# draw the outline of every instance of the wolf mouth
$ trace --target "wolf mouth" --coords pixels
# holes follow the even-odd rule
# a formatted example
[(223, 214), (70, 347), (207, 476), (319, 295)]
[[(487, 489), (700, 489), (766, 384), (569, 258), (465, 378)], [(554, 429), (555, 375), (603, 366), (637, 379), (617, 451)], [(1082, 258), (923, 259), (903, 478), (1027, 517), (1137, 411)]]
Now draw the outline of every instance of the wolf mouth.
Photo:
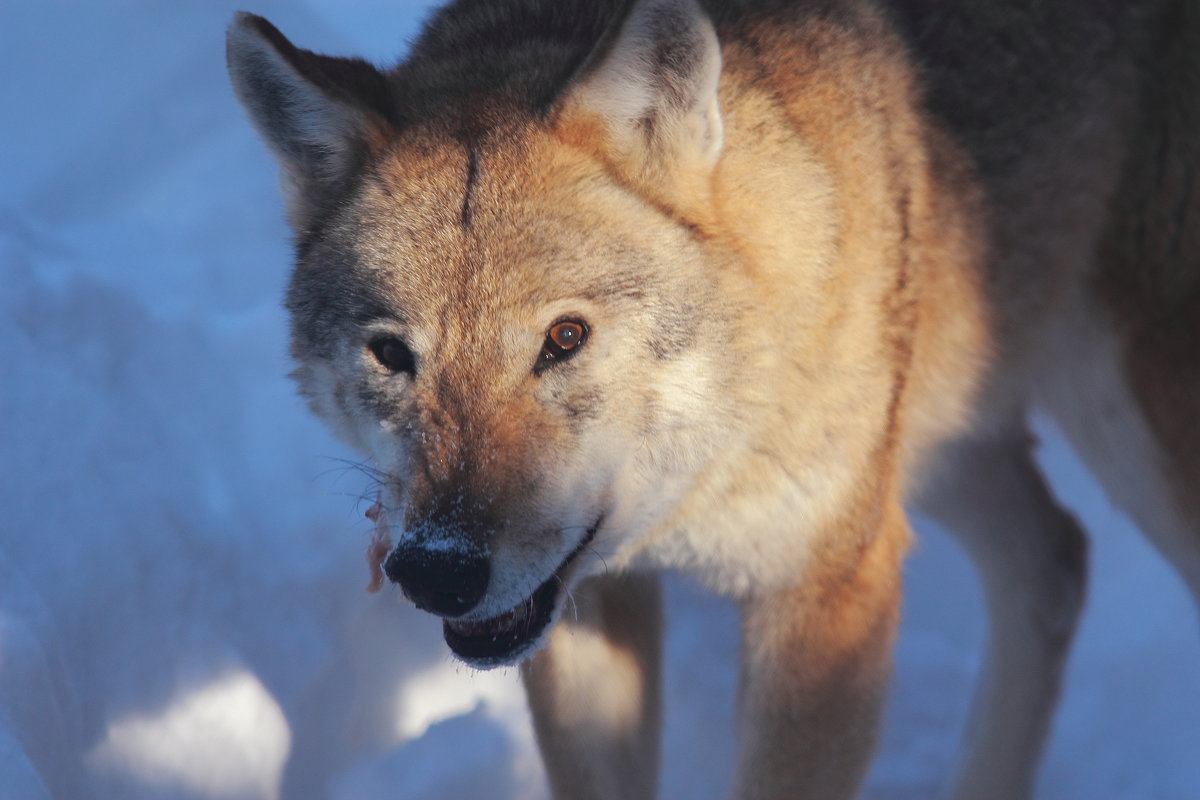
[(559, 596), (564, 586), (565, 572), (595, 537), (602, 520), (597, 520), (577, 546), (569, 553), (547, 579), (532, 592), (530, 596), (508, 611), (486, 620), (470, 621), (447, 619), (443, 621), (443, 633), (446, 643), (457, 656), (467, 662), (480, 667), (491, 667), (515, 661), (535, 643), (549, 625), (557, 608)]

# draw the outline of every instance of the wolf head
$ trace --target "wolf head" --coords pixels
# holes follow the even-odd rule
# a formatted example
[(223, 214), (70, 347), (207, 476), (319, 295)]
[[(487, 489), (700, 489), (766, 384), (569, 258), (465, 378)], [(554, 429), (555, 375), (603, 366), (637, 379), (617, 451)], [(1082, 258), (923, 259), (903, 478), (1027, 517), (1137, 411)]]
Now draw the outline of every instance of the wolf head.
[(727, 347), (733, 322), (714, 299), (713, 264), (731, 256), (701, 234), (707, 182), (721, 152), (722, 132), (717, 100), (720, 55), (712, 25), (693, 0), (642, 0), (627, 8), (601, 2), (575, 19), (564, 19), (551, 0), (525, 0), (499, 10), (489, 2), (459, 3), (432, 21), (407, 62), (385, 73), (361, 61), (326, 57), (296, 48), (263, 18), (239, 14), (228, 32), (228, 63), (237, 95), (279, 163), (298, 255), (288, 297), (299, 388), (319, 416), (386, 474), (380, 504), (398, 542), (384, 570), (419, 607), (444, 617), (446, 642), (463, 659), (480, 666), (513, 662), (535, 647), (562, 607), (572, 585), (587, 574), (628, 564), (648, 532), (665, 519), (737, 424), (730, 388), (744, 354)]

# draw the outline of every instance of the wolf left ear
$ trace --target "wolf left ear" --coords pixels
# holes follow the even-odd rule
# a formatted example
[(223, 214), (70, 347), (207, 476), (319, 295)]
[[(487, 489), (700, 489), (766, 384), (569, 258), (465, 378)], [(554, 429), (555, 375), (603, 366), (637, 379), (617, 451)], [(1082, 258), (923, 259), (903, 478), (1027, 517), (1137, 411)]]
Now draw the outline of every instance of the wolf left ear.
[(365, 157), (372, 143), (380, 141), (386, 129), (388, 88), (383, 74), (363, 60), (323, 56), (295, 47), (266, 19), (241, 11), (235, 17), (227, 32), (227, 65), (237, 98), (280, 165), (289, 220), (296, 230), (302, 230), (319, 207)]
[(635, 0), (620, 26), (599, 44), (563, 97), (561, 114), (566, 121), (585, 119), (599, 123), (604, 149), (642, 180), (655, 181), (681, 171), (706, 172), (714, 166), (721, 152), (723, 132), (717, 92), (721, 66), (720, 46), (711, 21), (696, 0)]

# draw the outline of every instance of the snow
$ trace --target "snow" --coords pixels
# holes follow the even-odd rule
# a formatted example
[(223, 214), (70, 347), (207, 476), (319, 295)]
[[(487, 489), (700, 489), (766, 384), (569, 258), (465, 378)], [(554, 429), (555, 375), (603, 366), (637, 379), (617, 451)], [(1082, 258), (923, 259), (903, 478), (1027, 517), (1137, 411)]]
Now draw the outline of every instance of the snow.
[(281, 709), (259, 680), (244, 668), (214, 680), (174, 700), (169, 707), (158, 713), (128, 716), (109, 725), (104, 737), (85, 757), (93, 772), (129, 774), (155, 794), (165, 787), (177, 787), (193, 795), (219, 797), (273, 797), (279, 794), (280, 777), (291, 747), (290, 729)]
[[(310, 416), (290, 386), (281, 298), (289, 256), (273, 167), (236, 106), (224, 75), (223, 32), (235, 6), (225, 2), (16, 2), (0, 6), (0, 358), (5, 374), (0, 399), (0, 796), (6, 800), (142, 798), (331, 798), (542, 798), (546, 794), (515, 670), (476, 674), (450, 660), (436, 620), (407, 606), (394, 591), (363, 592), (363, 552), (370, 539), (366, 478), (343, 461), (352, 458)], [(1105, 499), (1052, 428), (1041, 422), (1045, 468), (1095, 535), (1095, 579), (1039, 787), (1042, 798), (1195, 798), (1200, 791), (1200, 641), (1195, 610), (1181, 582)], [(931, 798), (951, 769), (983, 640), (979, 593), (967, 563), (945, 534), (925, 524), (907, 573), (908, 594), (888, 717), (866, 798)], [(724, 797), (733, 769), (736, 616), (729, 604), (675, 578), (670, 583), (663, 798)], [(256, 8), (304, 46), (385, 61), (401, 52), (427, 7), (394, 0), (263, 0)]]

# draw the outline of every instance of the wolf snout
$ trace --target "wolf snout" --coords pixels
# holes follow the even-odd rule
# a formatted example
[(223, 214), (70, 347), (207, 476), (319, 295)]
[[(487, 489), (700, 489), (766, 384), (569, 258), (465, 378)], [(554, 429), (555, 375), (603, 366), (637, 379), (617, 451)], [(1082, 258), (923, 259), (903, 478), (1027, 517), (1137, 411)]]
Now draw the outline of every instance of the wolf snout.
[(467, 613), (481, 601), (487, 590), (490, 578), (490, 566), (486, 554), (454, 548), (433, 547), (411, 542), (398, 545), (389, 555), (383, 567), (388, 578), (399, 585), (404, 593), (419, 609), (444, 617), (455, 617)]

